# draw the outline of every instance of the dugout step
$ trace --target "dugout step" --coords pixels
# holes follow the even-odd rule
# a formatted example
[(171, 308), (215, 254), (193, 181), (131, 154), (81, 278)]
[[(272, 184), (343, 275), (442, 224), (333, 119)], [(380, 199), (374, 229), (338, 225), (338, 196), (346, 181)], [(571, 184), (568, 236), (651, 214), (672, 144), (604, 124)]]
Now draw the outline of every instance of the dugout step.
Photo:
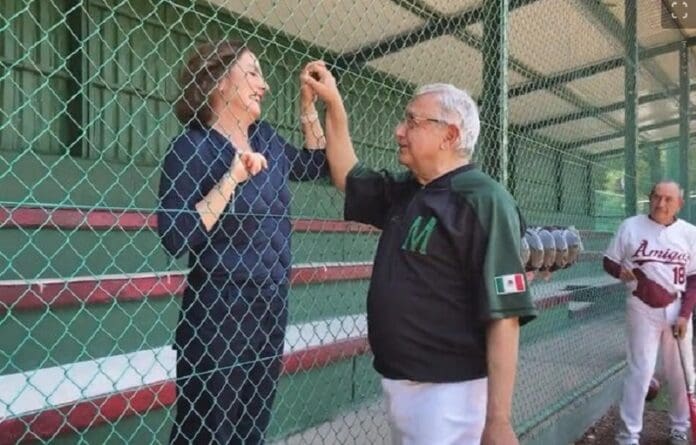
[(572, 301), (568, 303), (568, 317), (572, 319), (582, 318), (587, 316), (591, 314), (595, 306), (594, 302), (584, 301)]

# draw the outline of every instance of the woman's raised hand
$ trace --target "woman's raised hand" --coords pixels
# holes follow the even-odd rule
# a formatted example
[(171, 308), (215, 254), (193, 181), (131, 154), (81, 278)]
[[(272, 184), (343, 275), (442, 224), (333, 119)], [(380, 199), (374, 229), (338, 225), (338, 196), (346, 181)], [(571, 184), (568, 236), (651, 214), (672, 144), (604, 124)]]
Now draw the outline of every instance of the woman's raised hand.
[(242, 152), (234, 162), (231, 170), (231, 174), (238, 183), (241, 183), (256, 175), (261, 171), (268, 167), (268, 163), (266, 159), (262, 154), (254, 152)]

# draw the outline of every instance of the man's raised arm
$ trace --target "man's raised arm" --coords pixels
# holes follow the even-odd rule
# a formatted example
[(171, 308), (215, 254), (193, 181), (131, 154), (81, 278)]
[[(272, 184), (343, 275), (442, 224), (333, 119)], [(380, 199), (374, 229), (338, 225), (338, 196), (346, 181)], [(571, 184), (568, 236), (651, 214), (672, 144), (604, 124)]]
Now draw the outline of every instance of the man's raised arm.
[(350, 136), (347, 113), (341, 96), (338, 90), (335, 79), (322, 61), (316, 61), (308, 64), (301, 78), (302, 82), (311, 87), (315, 93), (326, 105), (326, 120), (325, 124), (326, 134), (326, 154), (333, 184), (341, 191), (345, 191), (347, 175), (358, 161)]

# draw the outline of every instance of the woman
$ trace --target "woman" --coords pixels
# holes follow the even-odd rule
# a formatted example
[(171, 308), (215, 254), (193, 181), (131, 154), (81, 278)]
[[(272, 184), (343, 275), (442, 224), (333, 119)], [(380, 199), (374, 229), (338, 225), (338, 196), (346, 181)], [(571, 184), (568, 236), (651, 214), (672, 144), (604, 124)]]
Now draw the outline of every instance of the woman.
[(165, 249), (176, 258), (188, 252), (189, 273), (175, 338), (177, 354), (177, 413), (170, 439), (171, 443), (220, 444), (261, 444), (269, 419), (281, 363), (286, 322), (291, 259), (288, 179), (305, 181), (327, 175), (324, 151), (324, 134), (315, 109), (312, 91), (308, 86), (301, 86), (301, 119), (306, 149), (298, 150), (288, 143), (267, 123), (260, 120), (262, 99), (269, 89), (255, 55), (239, 42), (223, 41), (201, 45), (187, 63), (180, 78), (182, 93), (174, 111), (186, 130), (174, 140), (164, 160), (159, 192), (160, 202), (158, 229)]

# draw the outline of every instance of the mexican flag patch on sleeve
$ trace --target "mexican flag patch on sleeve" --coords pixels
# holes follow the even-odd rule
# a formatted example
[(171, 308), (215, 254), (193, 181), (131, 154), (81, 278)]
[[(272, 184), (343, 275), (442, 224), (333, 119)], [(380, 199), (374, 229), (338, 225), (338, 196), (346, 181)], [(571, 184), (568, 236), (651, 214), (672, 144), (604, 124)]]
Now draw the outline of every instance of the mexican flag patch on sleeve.
[(495, 284), (496, 290), (498, 295), (503, 295), (507, 294), (524, 292), (526, 289), (526, 284), (525, 279), (523, 274), (513, 274), (500, 276), (495, 277)]

